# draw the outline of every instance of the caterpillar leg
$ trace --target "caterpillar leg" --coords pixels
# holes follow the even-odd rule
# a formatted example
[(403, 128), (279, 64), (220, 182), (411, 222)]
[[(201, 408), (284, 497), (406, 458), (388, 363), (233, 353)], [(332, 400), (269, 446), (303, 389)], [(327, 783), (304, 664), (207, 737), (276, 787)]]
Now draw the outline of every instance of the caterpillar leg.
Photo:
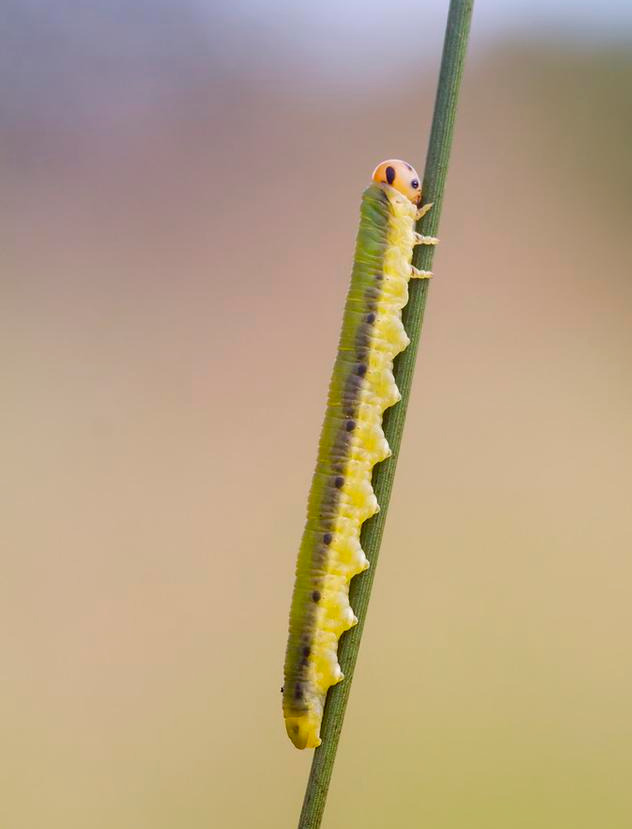
[(433, 203), (427, 203), (418, 209), (416, 215), (416, 221), (418, 221), (425, 216), (428, 211), (433, 207)]
[(436, 245), (439, 241), (438, 237), (426, 236), (415, 232), (415, 240), (414, 244), (417, 245), (421, 244), (432, 245)]
[(433, 276), (432, 272), (418, 269), (414, 266), (411, 265), (411, 278), (417, 278), (428, 279)]

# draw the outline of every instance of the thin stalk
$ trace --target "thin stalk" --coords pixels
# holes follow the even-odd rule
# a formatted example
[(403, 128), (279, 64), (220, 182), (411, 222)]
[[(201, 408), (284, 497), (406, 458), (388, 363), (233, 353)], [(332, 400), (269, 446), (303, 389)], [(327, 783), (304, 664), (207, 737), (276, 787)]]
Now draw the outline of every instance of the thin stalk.
[[(361, 536), (362, 546), (371, 564), (367, 571), (353, 579), (350, 590), (350, 600), (359, 623), (341, 637), (337, 655), (346, 679), (329, 690), (321, 731), (322, 745), (315, 750), (298, 829), (318, 829), (321, 823), (364, 625), (392, 489), (412, 382), (430, 280), (410, 280), (409, 300), (404, 310), (403, 320), (411, 345), (396, 359), (394, 371), (395, 380), (401, 393), (401, 401), (385, 413), (383, 428), (392, 451), (391, 457), (375, 467), (372, 482), (381, 510), (363, 525)], [(417, 230), (426, 235), (436, 235), (438, 229), (453, 133), (459, 90), (462, 76), (474, 0), (451, 0), (449, 10), (434, 113), (426, 160), (423, 186), (424, 202), (433, 202), (434, 206), (422, 220)], [(431, 270), (434, 247), (421, 245), (415, 248), (413, 264), (422, 270)]]

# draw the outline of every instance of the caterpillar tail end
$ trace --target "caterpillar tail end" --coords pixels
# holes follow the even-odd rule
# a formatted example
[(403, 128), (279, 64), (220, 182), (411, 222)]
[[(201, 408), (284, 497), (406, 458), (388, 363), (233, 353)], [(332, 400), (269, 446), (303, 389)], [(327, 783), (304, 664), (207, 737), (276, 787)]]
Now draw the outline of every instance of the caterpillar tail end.
[(320, 733), (321, 718), (312, 713), (308, 712), (300, 716), (290, 716), (285, 718), (285, 722), (287, 733), (294, 746), (299, 749), (310, 748), (316, 748), (321, 744)]

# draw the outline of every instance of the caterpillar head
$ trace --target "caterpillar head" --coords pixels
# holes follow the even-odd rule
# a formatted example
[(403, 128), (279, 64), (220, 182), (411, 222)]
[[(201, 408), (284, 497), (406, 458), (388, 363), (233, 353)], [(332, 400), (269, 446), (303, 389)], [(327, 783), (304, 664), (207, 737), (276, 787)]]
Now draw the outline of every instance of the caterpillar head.
[(373, 181), (377, 183), (386, 183), (404, 195), (415, 204), (419, 204), (421, 199), (421, 182), (419, 176), (413, 167), (406, 162), (398, 159), (389, 159), (379, 164), (375, 169), (372, 175)]

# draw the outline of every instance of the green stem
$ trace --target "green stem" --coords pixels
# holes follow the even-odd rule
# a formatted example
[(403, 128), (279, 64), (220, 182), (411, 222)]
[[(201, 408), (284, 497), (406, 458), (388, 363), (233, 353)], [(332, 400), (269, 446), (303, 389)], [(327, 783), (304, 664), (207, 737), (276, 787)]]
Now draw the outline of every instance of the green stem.
[[(429, 280), (411, 280), (409, 298), (403, 314), (403, 321), (411, 343), (396, 360), (394, 372), (396, 382), (401, 394), (401, 401), (385, 413), (383, 427), (393, 455), (375, 468), (372, 481), (381, 511), (363, 525), (361, 537), (362, 546), (371, 564), (367, 571), (353, 579), (350, 590), (350, 600), (359, 623), (342, 637), (339, 644), (338, 658), (346, 679), (329, 690), (321, 731), (322, 745), (315, 750), (298, 829), (316, 829), (320, 827), (361, 639), (392, 489), (410, 392), (429, 285)], [(451, 0), (449, 10), (437, 94), (427, 155), (423, 186), (424, 202), (433, 202), (434, 206), (424, 218), (418, 230), (426, 235), (437, 235), (454, 126), (458, 96), (463, 70), (473, 5), (473, 0)], [(415, 248), (413, 264), (419, 268), (430, 271), (434, 252), (433, 246), (420, 245)]]

